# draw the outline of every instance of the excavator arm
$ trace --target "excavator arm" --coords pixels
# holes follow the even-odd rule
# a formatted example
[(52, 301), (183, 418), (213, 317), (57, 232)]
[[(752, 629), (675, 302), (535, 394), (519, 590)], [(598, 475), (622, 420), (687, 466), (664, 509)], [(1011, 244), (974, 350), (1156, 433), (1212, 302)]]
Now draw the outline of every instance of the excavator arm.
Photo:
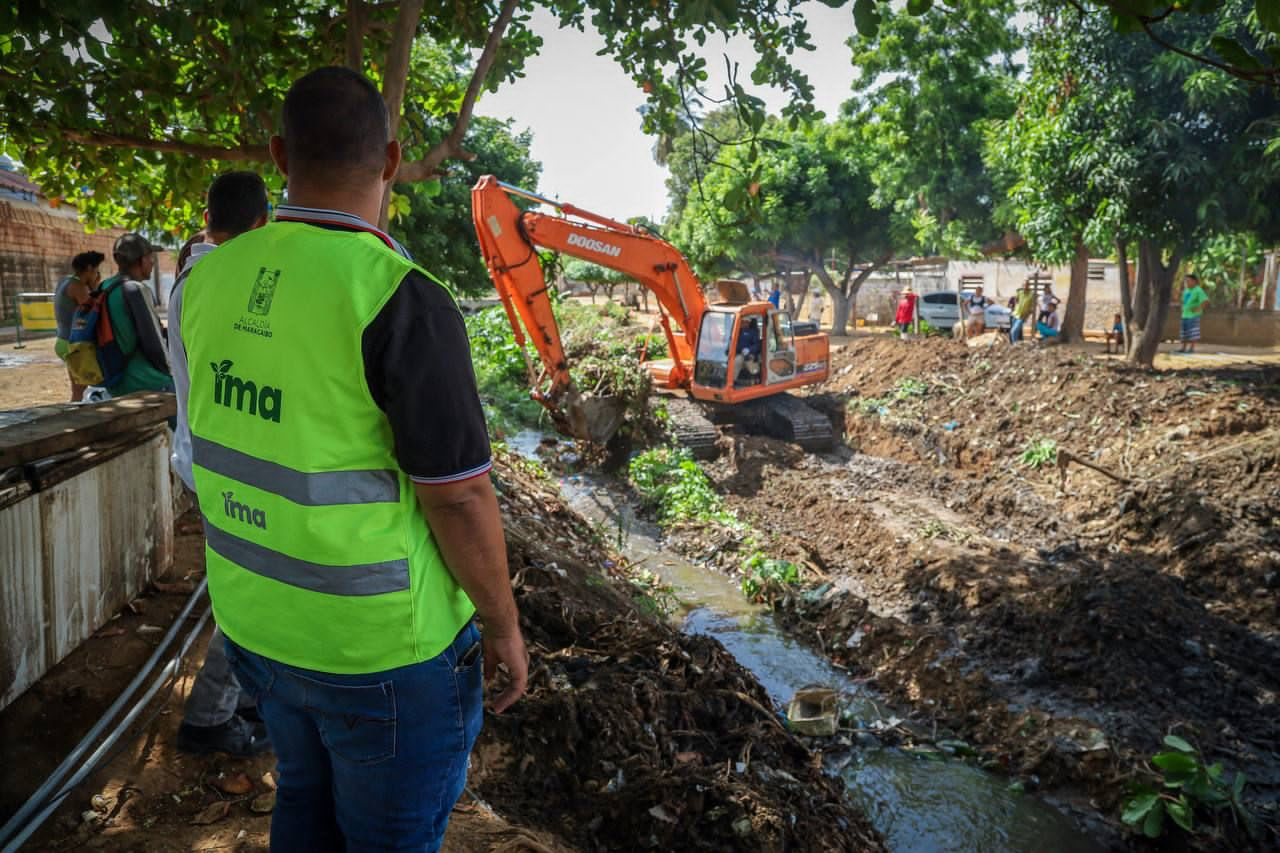
[[(707, 307), (700, 284), (684, 257), (670, 244), (640, 228), (550, 200), (499, 181), (493, 176), (482, 176), (472, 190), (473, 220), (485, 262), (519, 344), (532, 343), (544, 367), (540, 376), (534, 376), (530, 365), (532, 396), (549, 410), (560, 428), (577, 437), (595, 441), (605, 440), (621, 423), (621, 407), (603, 400), (587, 399), (575, 388), (536, 249), (546, 248), (622, 272), (655, 294), (673, 362), (666, 382), (672, 387), (688, 386), (700, 321)], [(564, 216), (522, 209), (513, 202), (513, 195), (557, 208)]]

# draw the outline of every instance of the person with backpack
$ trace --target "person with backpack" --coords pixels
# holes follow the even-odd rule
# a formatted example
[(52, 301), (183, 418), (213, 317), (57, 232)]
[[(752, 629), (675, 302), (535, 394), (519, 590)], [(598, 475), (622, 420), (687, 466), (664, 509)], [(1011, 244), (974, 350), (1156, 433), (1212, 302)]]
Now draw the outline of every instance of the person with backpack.
[(101, 281), (99, 268), (105, 257), (101, 252), (90, 251), (77, 254), (72, 262), (72, 274), (65, 277), (56, 286), (54, 294), (54, 307), (57, 330), (57, 338), (55, 342), (55, 352), (67, 365), (71, 388), (70, 402), (80, 402), (88, 383), (76, 371), (68, 360), (72, 323), (78, 307), (88, 302)]
[[(169, 354), (177, 401), (177, 419), (171, 460), (174, 470), (193, 496), (196, 490), (192, 469), (192, 442), (188, 418), (189, 368), (182, 340), (181, 314), (186, 280), (197, 263), (220, 245), (242, 234), (268, 224), (269, 204), (267, 189), (261, 177), (254, 172), (240, 171), (219, 175), (209, 187), (204, 231), (192, 237), (179, 253), (179, 271), (169, 297)], [(178, 750), (188, 754), (224, 753), (236, 757), (250, 757), (270, 749), (270, 741), (254, 700), (243, 691), (226, 658), (224, 634), (215, 624), (204, 662), (196, 676), (186, 702), (177, 737)]]
[(146, 390), (157, 391), (173, 391), (173, 386), (163, 334), (145, 281), (150, 277), (155, 263), (154, 254), (158, 249), (137, 233), (128, 233), (118, 238), (112, 250), (119, 272), (102, 283), (100, 289), (110, 325), (110, 330), (122, 362), (117, 375), (104, 375), (103, 385), (115, 396)]

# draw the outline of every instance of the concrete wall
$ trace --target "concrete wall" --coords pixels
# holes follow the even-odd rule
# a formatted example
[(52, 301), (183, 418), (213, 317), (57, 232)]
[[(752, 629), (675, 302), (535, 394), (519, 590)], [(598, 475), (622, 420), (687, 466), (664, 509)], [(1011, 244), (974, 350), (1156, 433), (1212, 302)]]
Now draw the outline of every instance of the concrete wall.
[[(1248, 309), (1206, 309), (1201, 322), (1201, 343), (1249, 347), (1272, 347), (1280, 345), (1280, 312), (1273, 312)], [(1162, 332), (1164, 340), (1178, 340), (1180, 332), (1180, 305), (1170, 305)]]
[(165, 429), (150, 434), (103, 462), (0, 509), (0, 709), (7, 705), (134, 598), (152, 578), (170, 568), (173, 558), (173, 504), (169, 466), (169, 433)]

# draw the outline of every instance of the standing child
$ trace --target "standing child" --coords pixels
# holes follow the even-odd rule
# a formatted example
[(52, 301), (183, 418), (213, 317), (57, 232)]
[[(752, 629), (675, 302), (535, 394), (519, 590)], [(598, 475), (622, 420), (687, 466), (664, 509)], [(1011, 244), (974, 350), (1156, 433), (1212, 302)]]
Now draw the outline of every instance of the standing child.
[(1124, 343), (1124, 332), (1122, 315), (1118, 313), (1114, 315), (1112, 328), (1106, 333), (1106, 354), (1112, 354), (1112, 345), (1114, 342), (1116, 349), (1116, 354), (1122, 354)]
[(1179, 353), (1189, 354), (1194, 353), (1196, 344), (1200, 340), (1201, 320), (1205, 304), (1210, 300), (1207, 293), (1200, 283), (1198, 276), (1191, 274), (1186, 277), (1182, 299), (1181, 328)]

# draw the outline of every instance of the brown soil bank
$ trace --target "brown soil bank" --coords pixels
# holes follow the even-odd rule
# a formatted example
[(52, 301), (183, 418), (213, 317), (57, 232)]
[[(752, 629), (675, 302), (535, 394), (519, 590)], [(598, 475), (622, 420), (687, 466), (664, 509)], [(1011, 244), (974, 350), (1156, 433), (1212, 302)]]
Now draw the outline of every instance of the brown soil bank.
[[(505, 518), (512, 573), (532, 660), (530, 694), (502, 717), (488, 716), (474, 756), (467, 795), (451, 823), (446, 851), (609, 850), (633, 849), (879, 851), (885, 848), (862, 814), (850, 805), (839, 782), (821, 773), (813, 755), (778, 723), (764, 689), (712, 639), (686, 637), (648, 615), (627, 596), (628, 583), (609, 574), (610, 559), (581, 518), (566, 509), (550, 483), (520, 461), (503, 458), (495, 471)], [(250, 807), (271, 789), (269, 755), (249, 762), (177, 754), (174, 743), (188, 678), (170, 696), (162, 695), (141, 736), (87, 781), (34, 839), (32, 849), (177, 850), (264, 850), (270, 821)], [(42, 780), (135, 670), (151, 647), (136, 636), (141, 617), (127, 611), (111, 630), (90, 641), (0, 716), (4, 802), (9, 813)], [(202, 570), (199, 526), (189, 520), (180, 526), (181, 573), (197, 580)], [(181, 597), (159, 595), (139, 607), (150, 623), (171, 617)]]
[[(1226, 368), (1162, 375), (1109, 364), (1059, 348), (998, 346), (974, 351), (952, 341), (857, 340), (834, 360), (833, 380), (812, 400), (843, 422), (852, 451), (818, 458), (772, 441), (737, 437), (729, 453), (707, 467), (732, 506), (768, 537), (763, 549), (808, 565), (809, 594), (787, 595), (778, 607), (795, 632), (899, 700), (981, 748), (984, 757), (1042, 788), (1086, 801), (1115, 821), (1128, 785), (1169, 732), (1182, 735), (1230, 770), (1244, 770), (1260, 836), (1250, 841), (1230, 825), (1197, 836), (1200, 847), (1274, 846), (1280, 817), (1280, 641), (1277, 634), (1280, 593), (1280, 369)], [(1061, 463), (1072, 453), (1121, 479), (1113, 479), (1081, 465), (1030, 467), (1020, 460), (1030, 444), (1055, 440)]]

